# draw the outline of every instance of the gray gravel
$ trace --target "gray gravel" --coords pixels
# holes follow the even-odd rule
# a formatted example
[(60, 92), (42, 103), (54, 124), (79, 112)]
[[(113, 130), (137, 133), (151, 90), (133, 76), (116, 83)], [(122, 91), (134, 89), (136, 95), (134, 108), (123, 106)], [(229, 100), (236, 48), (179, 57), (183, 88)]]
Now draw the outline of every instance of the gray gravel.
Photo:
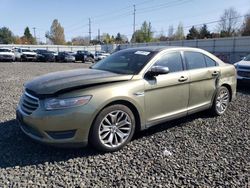
[(250, 187), (250, 86), (244, 85), (238, 89), (237, 100), (232, 103), (227, 113), (221, 117), (210, 117), (206, 111), (184, 118), (166, 123), (137, 134), (134, 140), (129, 143), (123, 150), (113, 153), (98, 153), (91, 148), (73, 149), (59, 149), (33, 142), (21, 132), (15, 120), (15, 108), (22, 90), (22, 86), (24, 82), (34, 77), (49, 72), (89, 66), (85, 64), (31, 63), (0, 63), (0, 187), (119, 187), (234, 187)]

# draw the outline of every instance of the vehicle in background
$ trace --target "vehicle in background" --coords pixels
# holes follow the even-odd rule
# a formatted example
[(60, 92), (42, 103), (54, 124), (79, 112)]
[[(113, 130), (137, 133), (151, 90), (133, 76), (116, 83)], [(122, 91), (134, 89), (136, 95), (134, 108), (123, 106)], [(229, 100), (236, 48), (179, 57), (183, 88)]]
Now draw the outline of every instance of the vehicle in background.
[(58, 52), (52, 51), (48, 51), (50, 52), (54, 55), (55, 59), (55, 61), (58, 61)]
[(0, 61), (15, 61), (15, 55), (12, 50), (5, 48), (0, 48)]
[(237, 70), (237, 78), (238, 80), (242, 80), (243, 82), (243, 80), (250, 81), (250, 54), (249, 54), (240, 61), (234, 64), (234, 65)]
[(109, 56), (111, 54), (104, 51), (96, 51), (95, 54), (95, 60), (98, 61), (103, 59)]
[(37, 53), (29, 49), (21, 48), (14, 48), (15, 59), (18, 61), (36, 61), (36, 59)]
[(91, 52), (84, 50), (80, 50), (78, 51), (77, 52), (75, 57), (76, 59), (76, 61), (82, 61), (83, 63), (87, 61), (92, 62), (94, 62), (94, 56)]
[(37, 54), (37, 58), (36, 60), (40, 62), (53, 62), (55, 61), (55, 57), (53, 53), (53, 52), (43, 49), (38, 49), (35, 51)]
[(58, 55), (57, 60), (60, 62), (75, 62), (75, 57), (71, 54), (73, 53), (67, 52), (59, 52)]

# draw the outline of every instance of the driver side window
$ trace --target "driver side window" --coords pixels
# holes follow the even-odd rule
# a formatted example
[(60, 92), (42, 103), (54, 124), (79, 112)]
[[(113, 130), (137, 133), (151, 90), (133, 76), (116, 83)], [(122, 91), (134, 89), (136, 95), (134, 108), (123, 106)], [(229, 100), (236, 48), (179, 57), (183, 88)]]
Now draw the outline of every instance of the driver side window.
[(183, 65), (181, 56), (180, 52), (171, 52), (169, 53), (168, 53), (162, 56), (155, 64), (155, 66), (159, 66), (168, 67), (170, 73), (175, 72), (183, 71)]

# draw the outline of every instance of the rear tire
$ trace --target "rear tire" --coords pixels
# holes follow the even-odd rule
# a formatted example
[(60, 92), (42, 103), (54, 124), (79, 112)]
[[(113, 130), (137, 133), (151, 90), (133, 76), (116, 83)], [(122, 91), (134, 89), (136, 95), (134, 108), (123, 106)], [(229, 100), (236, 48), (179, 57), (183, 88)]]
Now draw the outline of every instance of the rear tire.
[(230, 92), (229, 91), (226, 86), (221, 86), (217, 91), (215, 96), (211, 110), (212, 114), (217, 116), (221, 116), (222, 115), (227, 111), (229, 104), (231, 96)]
[(134, 134), (135, 130), (135, 119), (134, 115), (130, 109), (126, 106), (118, 104), (116, 105), (109, 106), (105, 108), (99, 113), (92, 126), (89, 139), (89, 142), (98, 150), (106, 152), (111, 152), (116, 151), (120, 149), (126, 145), (132, 138)]

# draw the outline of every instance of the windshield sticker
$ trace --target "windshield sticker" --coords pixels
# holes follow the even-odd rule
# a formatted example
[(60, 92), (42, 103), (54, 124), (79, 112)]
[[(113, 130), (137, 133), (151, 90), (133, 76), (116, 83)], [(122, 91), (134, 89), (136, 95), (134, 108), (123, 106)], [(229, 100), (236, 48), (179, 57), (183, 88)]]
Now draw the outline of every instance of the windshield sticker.
[(141, 55), (145, 55), (146, 56), (150, 54), (150, 52), (144, 51), (136, 51), (135, 54)]

